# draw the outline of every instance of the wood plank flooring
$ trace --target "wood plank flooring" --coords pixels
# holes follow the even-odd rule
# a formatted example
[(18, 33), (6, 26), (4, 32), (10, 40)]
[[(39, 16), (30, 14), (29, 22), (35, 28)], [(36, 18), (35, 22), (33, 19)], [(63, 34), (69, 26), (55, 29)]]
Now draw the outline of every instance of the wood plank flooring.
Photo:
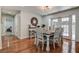
[(79, 42), (76, 42), (76, 53), (79, 53)]
[[(5, 39), (2, 41), (3, 45), (3, 49), (0, 50), (0, 53), (46, 53), (46, 45), (44, 46), (44, 50), (41, 49), (41, 43), (39, 47), (36, 47), (34, 44), (34, 38), (29, 40), (30, 39), (21, 39), (21, 40), (16, 38), (14, 35), (13, 37), (12, 37), (9, 39), (8, 40), (5, 36)], [(50, 46), (50, 51), (48, 53), (58, 53), (62, 53), (63, 51), (63, 47), (64, 47), (62, 43), (62, 47), (59, 47), (56, 43), (56, 48), (54, 49), (51, 43)], [(70, 42), (70, 40), (63, 40), (63, 42), (65, 42), (69, 44)], [(10, 43), (7, 43), (8, 42)], [(8, 46), (8, 44), (9, 44), (9, 45)], [(68, 47), (69, 47), (69, 46), (68, 45)]]

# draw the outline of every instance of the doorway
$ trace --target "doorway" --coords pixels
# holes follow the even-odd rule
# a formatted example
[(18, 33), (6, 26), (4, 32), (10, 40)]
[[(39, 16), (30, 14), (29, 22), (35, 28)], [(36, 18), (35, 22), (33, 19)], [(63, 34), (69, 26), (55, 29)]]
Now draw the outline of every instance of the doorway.
[(9, 47), (10, 46), (10, 42), (13, 38), (14, 34), (14, 16), (12, 15), (6, 14), (2, 14), (1, 25), (2, 29), (1, 33), (2, 39), (2, 49), (5, 48)]

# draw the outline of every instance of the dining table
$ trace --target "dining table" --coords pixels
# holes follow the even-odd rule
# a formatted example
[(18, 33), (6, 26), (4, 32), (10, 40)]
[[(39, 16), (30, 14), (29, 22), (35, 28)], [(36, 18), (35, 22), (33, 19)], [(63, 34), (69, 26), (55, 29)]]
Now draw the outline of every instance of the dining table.
[(47, 41), (46, 47), (46, 51), (49, 52), (50, 50), (50, 37), (53, 32), (54, 35), (55, 31), (53, 30), (54, 31), (49, 30), (45, 32), (45, 34), (47, 38), (46, 42)]
[[(46, 36), (46, 51), (49, 52), (50, 50), (50, 37), (53, 32), (53, 36), (55, 32), (55, 30), (44, 30), (46, 31), (42, 31), (41, 35), (42, 34)], [(34, 44), (38, 45), (37, 44), (37, 38), (36, 40), (37, 36), (36, 38), (37, 35), (35, 35), (35, 39)]]

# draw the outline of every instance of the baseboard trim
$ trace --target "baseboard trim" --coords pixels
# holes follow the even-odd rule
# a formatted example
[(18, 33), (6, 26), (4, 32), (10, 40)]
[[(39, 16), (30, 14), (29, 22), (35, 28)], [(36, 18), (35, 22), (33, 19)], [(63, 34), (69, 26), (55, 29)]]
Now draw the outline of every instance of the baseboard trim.
[(79, 43), (79, 42), (76, 41), (76, 43)]
[(26, 39), (30, 39), (29, 40), (34, 38), (35, 37), (30, 38), (29, 37), (25, 38), (22, 39)]

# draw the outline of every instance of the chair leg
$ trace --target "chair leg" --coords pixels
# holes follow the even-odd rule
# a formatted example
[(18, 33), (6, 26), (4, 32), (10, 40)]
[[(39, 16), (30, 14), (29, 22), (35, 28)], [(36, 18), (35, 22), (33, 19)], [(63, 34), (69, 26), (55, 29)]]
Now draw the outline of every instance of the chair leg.
[(53, 46), (55, 50), (55, 41), (53, 41)]
[(35, 40), (34, 43), (36, 46), (37, 41), (35, 36)]
[(38, 54), (40, 52), (40, 48), (39, 43), (40, 43), (37, 39), (36, 43), (37, 49)]
[(60, 39), (60, 41), (61, 47), (63, 43), (62, 38), (61, 36)]
[(37, 39), (36, 46), (40, 45), (39, 44), (39, 41)]
[(62, 46), (62, 38), (60, 38), (60, 46)]
[(57, 42), (59, 47), (61, 47), (61, 37)]
[(55, 43), (53, 43), (53, 46), (55, 50)]
[(42, 42), (42, 52), (44, 48), (44, 42)]

